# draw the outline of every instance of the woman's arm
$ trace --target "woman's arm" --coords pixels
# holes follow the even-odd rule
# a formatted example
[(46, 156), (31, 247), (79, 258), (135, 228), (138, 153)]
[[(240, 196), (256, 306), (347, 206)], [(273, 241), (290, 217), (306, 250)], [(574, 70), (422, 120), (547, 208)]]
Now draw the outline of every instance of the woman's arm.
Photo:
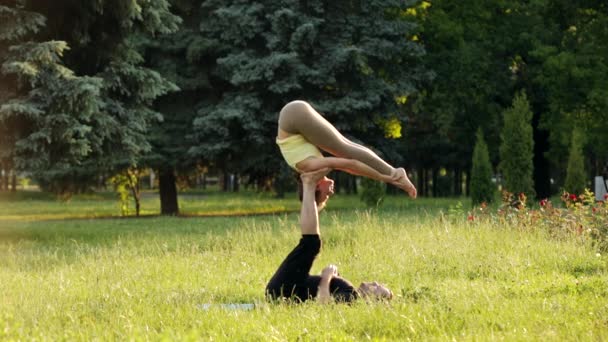
[(357, 160), (351, 159), (332, 157), (327, 157), (325, 158), (309, 158), (302, 161), (297, 164), (297, 168), (303, 172), (310, 172), (324, 168), (328, 168), (341, 170), (357, 176), (362, 176), (388, 183), (393, 183), (395, 180), (390, 176), (384, 175), (365, 164)]

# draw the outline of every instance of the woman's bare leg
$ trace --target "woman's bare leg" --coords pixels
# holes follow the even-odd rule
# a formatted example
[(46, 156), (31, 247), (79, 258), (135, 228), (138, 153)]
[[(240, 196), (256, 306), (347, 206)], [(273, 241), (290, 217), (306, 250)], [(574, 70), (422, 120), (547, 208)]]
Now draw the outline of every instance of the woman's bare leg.
[(358, 160), (382, 174), (390, 176), (395, 180), (393, 184), (405, 191), (413, 198), (417, 197), (416, 189), (409, 179), (406, 172), (403, 168), (396, 169), (387, 163), (371, 150), (365, 147), (350, 141), (341, 134), (337, 129), (310, 106), (307, 102), (301, 101), (292, 101), (283, 107), (280, 113), (279, 120), (279, 139), (291, 134), (300, 134), (317, 147), (338, 157)]
[(382, 174), (390, 176), (393, 175), (395, 169), (383, 160), (375, 153), (370, 149), (351, 141), (346, 138), (330, 123), (316, 111), (307, 102), (301, 101), (293, 101), (284, 106), (279, 117), (279, 128), (285, 132), (292, 134), (300, 134), (313, 144), (323, 150), (335, 156), (345, 158), (357, 160), (364, 163), (373, 168)]

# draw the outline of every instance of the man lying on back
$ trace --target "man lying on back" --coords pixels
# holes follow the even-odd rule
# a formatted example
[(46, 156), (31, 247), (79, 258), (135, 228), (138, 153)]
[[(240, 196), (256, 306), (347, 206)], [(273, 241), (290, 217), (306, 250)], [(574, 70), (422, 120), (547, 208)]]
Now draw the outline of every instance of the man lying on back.
[[(271, 299), (292, 299), (298, 301), (304, 301), (314, 299), (321, 303), (328, 303), (334, 300), (340, 302), (350, 302), (359, 298), (391, 299), (393, 295), (391, 291), (383, 285), (376, 282), (363, 282), (357, 289), (347, 280), (339, 277), (336, 265), (330, 265), (324, 268), (320, 275), (310, 275), (310, 270), (315, 258), (319, 254), (321, 247), (318, 213), (318, 208), (322, 208), (333, 193), (333, 181), (325, 176), (331, 169), (324, 169), (309, 173), (304, 173), (300, 176), (302, 181), (303, 190), (300, 223), (302, 236), (299, 243), (287, 256), (269, 282), (266, 288), (266, 296)], [(321, 191), (316, 191), (320, 188), (329, 190)]]

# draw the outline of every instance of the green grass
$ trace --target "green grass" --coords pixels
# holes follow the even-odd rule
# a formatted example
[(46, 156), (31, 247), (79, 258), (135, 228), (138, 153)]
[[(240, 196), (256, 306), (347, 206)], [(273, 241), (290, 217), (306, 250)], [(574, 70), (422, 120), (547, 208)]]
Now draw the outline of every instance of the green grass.
[[(57, 201), (50, 193), (33, 192), (0, 192), (0, 220), (27, 220), (31, 221), (79, 218), (116, 218), (121, 217), (120, 205), (116, 194), (108, 192), (81, 195), (77, 195), (67, 202)], [(300, 204), (295, 194), (288, 194), (283, 198), (279, 199), (269, 193), (263, 193), (251, 191), (242, 191), (237, 194), (218, 191), (199, 192), (184, 192), (177, 197), (181, 216), (224, 216), (247, 215), (299, 212)], [(411, 201), (404, 195), (398, 196), (388, 196), (382, 208), (388, 210), (421, 209), (426, 211), (440, 209), (445, 209), (454, 204), (454, 200), (444, 199), (421, 199), (416, 202)], [(157, 216), (160, 212), (160, 200), (157, 192), (144, 192), (141, 201), (141, 216)], [(355, 196), (337, 195), (331, 200), (329, 208), (333, 210), (347, 210), (364, 206), (359, 198)], [(134, 216), (134, 204), (130, 203), (130, 216)]]
[[(391, 197), (385, 209), (375, 212), (365, 211), (354, 197), (338, 196), (320, 218), (324, 247), (312, 270), (318, 272), (329, 263), (337, 264), (342, 275), (354, 282), (376, 280), (386, 283), (398, 296), (390, 303), (321, 306), (311, 303), (296, 306), (265, 303), (262, 290), (280, 262), (298, 241), (297, 214), (226, 217), (165, 217), (89, 219), (73, 219), (88, 207), (92, 215), (106, 216), (112, 206), (112, 197), (78, 198), (67, 204), (58, 204), (40, 194), (38, 198), (11, 198), (0, 203), (0, 340), (107, 340), (122, 339), (149, 340), (398, 340), (608, 340), (608, 259), (577, 238), (552, 238), (544, 231), (525, 231), (512, 227), (468, 224), (463, 216), (441, 215), (455, 200), (409, 200)], [(273, 207), (298, 208), (292, 199), (278, 200), (255, 194), (235, 195), (215, 194), (187, 204), (182, 200), (183, 211), (200, 214), (224, 207), (251, 209)], [(257, 303), (253, 311), (196, 308), (203, 303)], [(70, 219), (40, 220), (49, 211)]]

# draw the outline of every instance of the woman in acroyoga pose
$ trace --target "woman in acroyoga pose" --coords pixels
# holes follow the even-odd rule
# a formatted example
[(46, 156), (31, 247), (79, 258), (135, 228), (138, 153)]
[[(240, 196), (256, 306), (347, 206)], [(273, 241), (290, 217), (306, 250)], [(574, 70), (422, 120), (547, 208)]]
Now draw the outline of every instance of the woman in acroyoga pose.
[[(369, 149), (353, 142), (344, 137), (335, 127), (324, 118), (306, 101), (291, 101), (283, 107), (280, 113), (276, 142), (280, 148), (282, 154), (288, 165), (300, 173), (311, 172), (326, 168), (341, 170), (356, 175), (363, 176), (395, 185), (408, 193), (410, 197), (415, 198), (417, 194), (416, 189), (409, 179), (403, 168), (394, 168)], [(336, 157), (324, 157), (319, 149), (327, 152)]]

